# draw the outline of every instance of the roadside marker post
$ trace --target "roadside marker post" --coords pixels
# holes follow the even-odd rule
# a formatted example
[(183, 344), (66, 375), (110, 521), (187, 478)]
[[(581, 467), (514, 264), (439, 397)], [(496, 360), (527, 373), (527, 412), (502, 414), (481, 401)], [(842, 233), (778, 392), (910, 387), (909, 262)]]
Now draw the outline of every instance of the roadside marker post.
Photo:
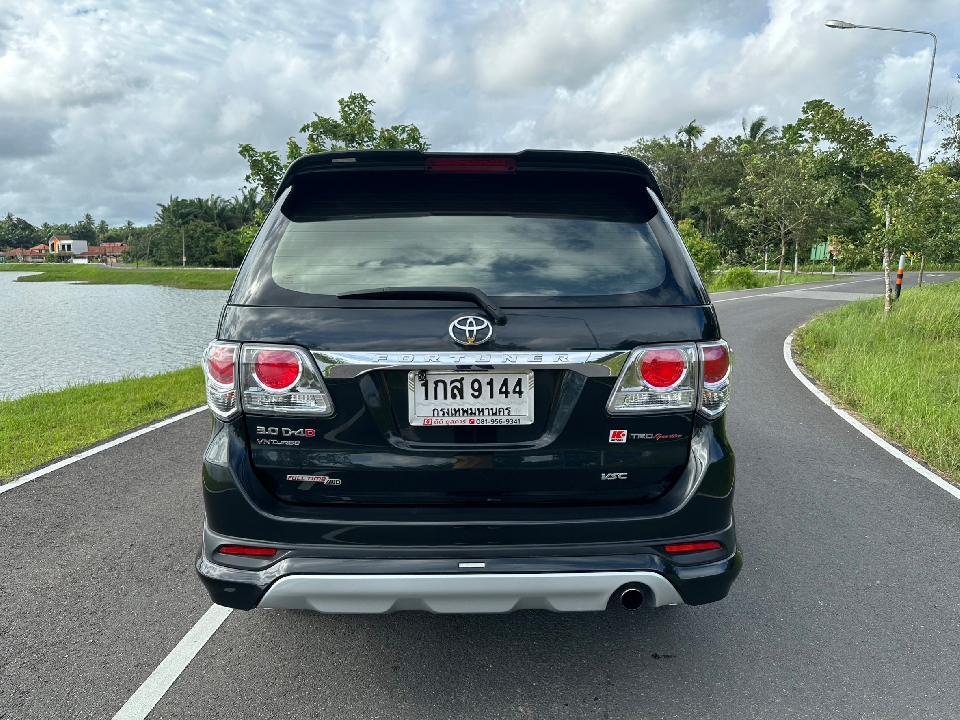
[(906, 262), (906, 254), (901, 254), (899, 262), (894, 293), (894, 300), (899, 299), (902, 289), (902, 285)]

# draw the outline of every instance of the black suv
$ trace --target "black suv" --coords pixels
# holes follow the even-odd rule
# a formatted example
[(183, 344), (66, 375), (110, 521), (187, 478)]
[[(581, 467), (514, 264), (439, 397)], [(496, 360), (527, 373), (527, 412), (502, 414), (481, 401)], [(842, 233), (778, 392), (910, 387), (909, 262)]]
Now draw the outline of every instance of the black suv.
[(206, 518), (197, 569), (214, 602), (227, 606), (377, 613), (407, 608), (446, 612), (501, 612), (524, 608), (576, 611), (605, 609), (612, 598), (628, 607), (708, 603), (725, 597), (742, 564), (733, 518), (734, 458), (723, 428), (729, 393), (730, 356), (704, 286), (663, 206), (659, 186), (645, 165), (627, 156), (588, 152), (526, 151), (514, 155), (450, 154), (390, 150), (322, 153), (301, 157), (286, 171), (270, 214), (244, 262), (203, 363), (214, 430), (202, 464)]

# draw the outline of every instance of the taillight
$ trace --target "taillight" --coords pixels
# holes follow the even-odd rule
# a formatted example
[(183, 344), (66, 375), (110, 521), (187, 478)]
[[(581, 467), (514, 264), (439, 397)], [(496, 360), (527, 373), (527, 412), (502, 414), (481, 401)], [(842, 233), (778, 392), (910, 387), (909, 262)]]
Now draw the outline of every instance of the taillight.
[(275, 350), (263, 349), (256, 354), (254, 362), (254, 374), (258, 382), (266, 389), (280, 392), (290, 389), (300, 378), (302, 367), (297, 354), (289, 350)]
[(732, 367), (731, 356), (727, 343), (723, 341), (708, 343), (701, 343), (699, 347), (702, 372), (702, 387), (698, 407), (699, 412), (710, 419), (718, 417), (727, 407), (730, 397), (730, 375)]
[(725, 341), (708, 342), (636, 348), (630, 355), (625, 363), (607, 403), (607, 411), (612, 414), (626, 414), (695, 409), (710, 420), (723, 413), (729, 401), (732, 357)]
[(207, 403), (214, 415), (222, 419), (228, 419), (238, 412), (236, 393), (236, 376), (237, 344), (214, 341), (208, 346), (204, 354), (203, 362), (207, 399)]
[(664, 552), (671, 554), (715, 550), (723, 548), (720, 542), (714, 541), (698, 541), (694, 542), (671, 544), (664, 546)]
[(207, 366), (211, 379), (221, 385), (227, 386), (233, 384), (235, 379), (235, 369), (236, 347), (232, 345), (215, 344), (210, 347), (207, 357)]
[(643, 380), (650, 386), (659, 390), (671, 388), (679, 382), (687, 370), (687, 364), (685, 356), (678, 350), (673, 348), (649, 350), (643, 353), (640, 363), (640, 373)]
[(308, 352), (298, 347), (254, 344), (243, 344), (239, 373), (242, 405), (245, 412), (256, 414), (275, 414), (293, 416), (331, 416), (334, 411), (333, 403), (321, 376)]
[(425, 162), (425, 171), (435, 173), (465, 173), (474, 174), (513, 173), (516, 169), (516, 161), (511, 158), (471, 157), (440, 157), (436, 158), (428, 158)]
[(217, 548), (216, 552), (229, 555), (263, 557), (274, 557), (277, 553), (276, 548), (270, 548), (253, 546), (235, 545), (224, 545)]
[(676, 410), (692, 410), (696, 404), (698, 350), (693, 344), (639, 348), (633, 351), (627, 360), (608, 401), (607, 410), (612, 414), (627, 414)]
[(710, 345), (706, 346), (702, 346), (703, 364), (703, 374), (705, 383), (714, 384), (718, 383), (726, 378), (730, 368), (729, 355), (728, 348), (724, 345)]

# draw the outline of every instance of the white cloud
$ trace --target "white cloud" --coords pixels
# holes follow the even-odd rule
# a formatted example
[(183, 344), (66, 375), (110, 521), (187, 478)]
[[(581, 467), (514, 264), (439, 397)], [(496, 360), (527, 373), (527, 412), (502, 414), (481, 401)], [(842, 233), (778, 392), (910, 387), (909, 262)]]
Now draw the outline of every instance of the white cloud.
[[(235, 151), (240, 141), (277, 150), (313, 113), (336, 114), (336, 99), (356, 90), (374, 98), (381, 123), (414, 122), (424, 130), (435, 149), (479, 150), (560, 147), (618, 150), (638, 136), (670, 133), (694, 117), (712, 132), (734, 132), (742, 116), (768, 115), (775, 125), (795, 119), (804, 100), (823, 96), (895, 135), (909, 148), (916, 140), (926, 81), (927, 37), (893, 33), (827, 30), (822, 23), (831, 16), (861, 23), (918, 26), (942, 37), (933, 100), (942, 102), (953, 91), (958, 62), (956, 23), (960, 0), (931, 0), (920, 6), (908, 0), (772, 0), (767, 6), (751, 0), (668, 3), (657, 0), (521, 0), (515, 1), (368, 0), (345, 4), (334, 0), (286, 2), (219, 0), (177, 5), (104, 0), (96, 5), (35, 0), (0, 10), (0, 214), (11, 211), (34, 221), (72, 221), (89, 211), (112, 222), (150, 220), (157, 202), (171, 195), (233, 194), (241, 184), (245, 166)], [(933, 129), (928, 126), (926, 148), (934, 149)]]

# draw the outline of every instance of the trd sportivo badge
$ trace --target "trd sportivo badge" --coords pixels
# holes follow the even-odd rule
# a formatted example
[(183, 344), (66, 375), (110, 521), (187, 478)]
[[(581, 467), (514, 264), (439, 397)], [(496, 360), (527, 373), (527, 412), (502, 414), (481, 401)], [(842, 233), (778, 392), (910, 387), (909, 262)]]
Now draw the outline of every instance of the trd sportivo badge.
[(626, 430), (609, 430), (609, 442), (614, 443), (626, 443), (628, 439), (635, 440), (652, 440), (657, 441), (682, 439), (684, 435), (677, 433), (666, 434), (654, 433), (630, 433)]
[(448, 331), (451, 338), (461, 346), (471, 346), (480, 345), (489, 341), (493, 334), (493, 325), (485, 318), (473, 315), (456, 318), (450, 325)]

